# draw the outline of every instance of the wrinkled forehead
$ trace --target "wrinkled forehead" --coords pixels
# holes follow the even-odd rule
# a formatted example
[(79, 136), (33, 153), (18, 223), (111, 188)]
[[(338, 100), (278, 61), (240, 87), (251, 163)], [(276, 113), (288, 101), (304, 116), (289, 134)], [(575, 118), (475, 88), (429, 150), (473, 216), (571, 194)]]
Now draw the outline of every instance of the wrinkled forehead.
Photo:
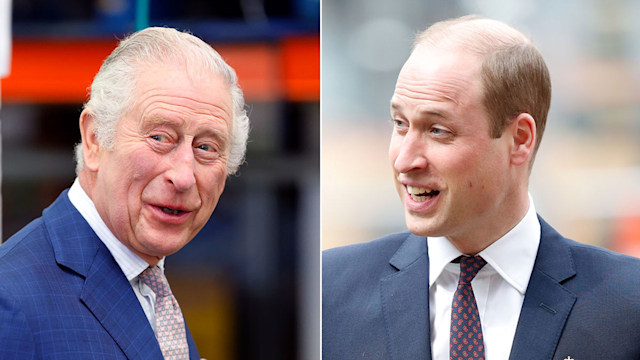
[(159, 64), (149, 64), (137, 74), (133, 93), (131, 111), (135, 112), (138, 119), (149, 109), (149, 105), (156, 102), (172, 104), (188, 110), (193, 107), (194, 111), (209, 112), (217, 117), (223, 118), (230, 123), (233, 115), (231, 90), (221, 74), (204, 73), (202, 76), (192, 77), (186, 66), (182, 65), (157, 63)]

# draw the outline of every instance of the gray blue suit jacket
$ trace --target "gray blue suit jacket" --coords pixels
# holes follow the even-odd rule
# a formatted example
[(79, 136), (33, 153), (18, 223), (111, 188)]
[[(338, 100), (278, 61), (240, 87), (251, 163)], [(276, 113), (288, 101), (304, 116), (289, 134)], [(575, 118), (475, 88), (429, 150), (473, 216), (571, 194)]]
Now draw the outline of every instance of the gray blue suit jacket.
[[(164, 359), (153, 331), (129, 282), (108, 250), (68, 199), (65, 190), (50, 207), (45, 209), (41, 218), (36, 219), (0, 246), (0, 359), (28, 360), (33, 359)], [(199, 359), (198, 352), (187, 328), (187, 334), (191, 359)]]
[[(576, 242), (563, 237), (541, 219), (541, 241), (514, 337), (510, 359), (516, 360), (577, 359), (640, 359), (640, 260)], [(430, 339), (428, 274), (429, 268), (427, 239), (407, 233), (399, 233), (366, 243), (328, 250), (323, 255), (322, 290), (323, 294), (322, 317), (322, 342), (323, 360), (351, 359), (383, 359), (404, 360), (431, 359)]]

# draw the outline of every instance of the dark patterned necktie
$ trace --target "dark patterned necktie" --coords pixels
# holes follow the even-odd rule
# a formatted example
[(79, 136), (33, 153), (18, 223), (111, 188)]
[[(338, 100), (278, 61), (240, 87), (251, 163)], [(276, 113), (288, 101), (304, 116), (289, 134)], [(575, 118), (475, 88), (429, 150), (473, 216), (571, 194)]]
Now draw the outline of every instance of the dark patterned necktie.
[(479, 313), (473, 290), (471, 286), (471, 282), (478, 272), (487, 263), (479, 256), (470, 257), (464, 256), (460, 258), (460, 276), (457, 288), (453, 298), (452, 304), (450, 338), (450, 360), (485, 359), (483, 337)]
[(157, 338), (165, 360), (182, 360), (189, 359), (189, 350), (186, 338), (186, 333), (184, 319), (178, 304), (161, 269), (157, 266), (147, 268), (138, 278), (152, 289), (156, 295), (155, 310), (155, 317)]

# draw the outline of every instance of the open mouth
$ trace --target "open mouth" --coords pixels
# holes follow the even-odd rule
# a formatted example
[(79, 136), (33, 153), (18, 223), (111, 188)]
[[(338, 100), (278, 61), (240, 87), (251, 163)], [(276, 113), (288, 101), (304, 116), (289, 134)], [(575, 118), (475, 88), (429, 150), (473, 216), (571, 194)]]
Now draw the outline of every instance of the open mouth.
[(179, 215), (183, 213), (184, 211), (167, 207), (159, 207), (163, 212), (172, 215)]
[(438, 195), (441, 191), (436, 190), (418, 187), (407, 185), (406, 188), (408, 193), (413, 200), (417, 202), (423, 202)]

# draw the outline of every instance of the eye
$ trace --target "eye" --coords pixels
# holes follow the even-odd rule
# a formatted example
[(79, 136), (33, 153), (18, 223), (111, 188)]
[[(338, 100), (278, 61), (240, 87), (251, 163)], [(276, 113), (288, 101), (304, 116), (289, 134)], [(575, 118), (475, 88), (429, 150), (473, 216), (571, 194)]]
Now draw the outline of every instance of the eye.
[(391, 120), (395, 129), (396, 129), (399, 131), (406, 130), (407, 126), (408, 128), (408, 123), (404, 120), (397, 118), (392, 118)]
[(160, 153), (166, 153), (170, 151), (175, 145), (174, 138), (171, 134), (164, 133), (160, 132), (162, 133), (157, 133), (149, 134), (147, 138), (147, 142), (151, 148)]
[(453, 137), (453, 133), (449, 130), (441, 127), (435, 126), (430, 129), (430, 132), (434, 137), (439, 138), (448, 138), (446, 139)]
[(195, 144), (194, 148), (196, 152), (197, 158), (201, 161), (205, 163), (213, 161), (219, 159), (221, 155), (219, 147), (216, 143), (212, 142), (204, 142), (202, 143)]

